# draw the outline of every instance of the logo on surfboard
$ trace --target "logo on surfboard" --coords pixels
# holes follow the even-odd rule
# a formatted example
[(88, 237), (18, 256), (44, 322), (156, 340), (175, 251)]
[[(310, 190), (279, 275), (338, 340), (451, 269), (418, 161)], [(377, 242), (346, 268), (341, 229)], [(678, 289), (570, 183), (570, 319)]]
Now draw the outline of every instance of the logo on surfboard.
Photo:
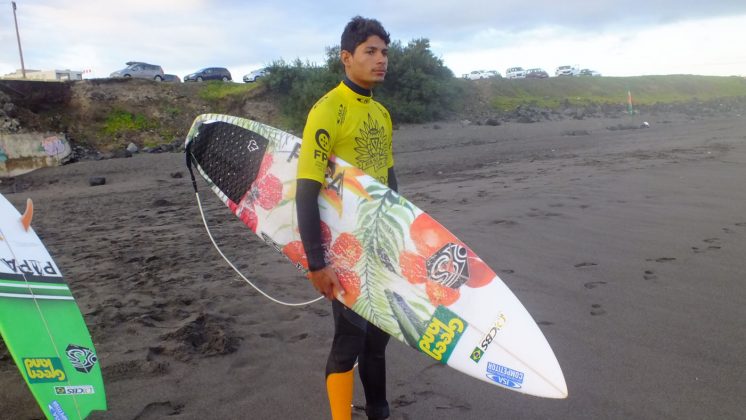
[(487, 377), (498, 384), (509, 388), (520, 389), (525, 377), (524, 373), (498, 364), (492, 362), (488, 362), (486, 373)]
[(45, 358), (23, 358), (23, 364), (29, 383), (64, 382), (67, 378), (65, 371), (59, 358), (55, 357), (47, 357)]
[(469, 279), (469, 269), (467, 255), (467, 249), (462, 245), (455, 243), (448, 243), (427, 259), (426, 264), (427, 272), (429, 278), (436, 282), (453, 289), (457, 289)]
[(474, 362), (478, 363), (483, 355), (487, 350), (489, 346), (495, 338), (497, 334), (503, 327), (507, 321), (506, 317), (502, 312), (498, 318), (490, 329), (485, 335), (482, 339), (477, 347), (476, 346), (470, 357)]
[(95, 392), (93, 385), (81, 385), (79, 386), (55, 386), (54, 391), (56, 395), (81, 395), (94, 394)]
[(446, 363), (467, 325), (467, 322), (444, 306), (437, 307), (418, 343), (419, 349), (430, 356), (442, 363)]
[(70, 362), (78, 372), (89, 373), (93, 368), (97, 361), (97, 357), (95, 353), (89, 349), (81, 346), (70, 344), (66, 349), (66, 354)]
[(58, 401), (54, 400), (48, 406), (52, 419), (57, 420), (68, 420), (68, 417), (61, 406)]

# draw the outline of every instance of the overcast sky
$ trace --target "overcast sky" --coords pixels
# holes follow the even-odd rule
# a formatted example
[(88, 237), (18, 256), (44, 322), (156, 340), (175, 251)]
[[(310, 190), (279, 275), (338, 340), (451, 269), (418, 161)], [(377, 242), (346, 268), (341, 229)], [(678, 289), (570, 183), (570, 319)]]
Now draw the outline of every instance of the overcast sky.
[[(475, 69), (495, 69), (504, 74), (507, 67), (542, 67), (553, 75), (555, 67), (568, 64), (594, 69), (608, 76), (667, 74), (746, 75), (746, 0), (491, 0), (476, 1), (466, 0), (391, 0), (338, 2), (326, 0), (263, 1), (197, 0), (17, 0), (17, 15), (26, 69), (89, 69), (88, 77), (105, 77), (124, 66), (125, 61), (144, 61), (162, 65), (165, 72), (183, 76), (204, 66), (226, 66), (235, 78), (278, 59), (293, 60), (297, 58), (319, 63), (324, 61), (325, 47), (339, 44), (339, 37), (346, 22), (356, 14), (380, 19), (395, 41), (429, 38), (433, 52), (458, 76)], [(0, 76), (21, 68), (10, 0), (0, 0)]]

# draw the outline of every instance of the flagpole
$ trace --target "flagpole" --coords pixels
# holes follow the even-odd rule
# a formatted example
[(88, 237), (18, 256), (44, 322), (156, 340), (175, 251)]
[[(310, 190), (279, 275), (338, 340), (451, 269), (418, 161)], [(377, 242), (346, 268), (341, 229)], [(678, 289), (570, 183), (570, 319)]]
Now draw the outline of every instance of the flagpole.
[(628, 110), (628, 114), (631, 115), (633, 114), (633, 104), (631, 91), (628, 87), (628, 102), (627, 106)]
[(25, 80), (26, 77), (25, 66), (24, 64), (22, 51), (20, 38), (16, 14), (16, 9), (17, 9), (15, 1), (11, 1), (12, 5), (16, 32), (18, 45), (21, 64), (22, 75)]

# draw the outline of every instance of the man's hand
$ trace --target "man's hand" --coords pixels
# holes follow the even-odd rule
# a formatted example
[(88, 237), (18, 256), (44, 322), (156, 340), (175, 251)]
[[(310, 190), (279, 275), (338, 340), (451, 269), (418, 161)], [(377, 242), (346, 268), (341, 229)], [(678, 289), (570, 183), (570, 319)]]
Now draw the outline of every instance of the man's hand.
[(314, 287), (318, 291), (328, 299), (333, 301), (337, 295), (344, 295), (345, 292), (332, 268), (327, 266), (322, 269), (317, 271), (308, 271), (308, 277)]

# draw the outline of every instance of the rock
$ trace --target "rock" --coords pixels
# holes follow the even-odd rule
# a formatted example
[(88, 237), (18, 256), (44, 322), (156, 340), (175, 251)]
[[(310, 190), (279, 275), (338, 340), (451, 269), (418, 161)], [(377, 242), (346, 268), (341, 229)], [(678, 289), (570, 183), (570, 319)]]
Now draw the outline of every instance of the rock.
[(492, 126), (498, 126), (501, 124), (500, 121), (495, 118), (489, 118), (485, 121), (485, 125)]
[(571, 131), (567, 131), (563, 132), (563, 135), (568, 136), (581, 136), (590, 135), (589, 131), (587, 130), (569, 130)]
[(14, 103), (8, 102), (3, 105), (2, 109), (5, 114), (10, 117), (14, 117), (16, 116), (17, 108)]
[(178, 171), (170, 174), (171, 178), (173, 178), (178, 179), (183, 178), (183, 173)]
[(139, 151), (138, 146), (131, 142), (127, 147), (126, 150), (131, 153), (133, 154), (138, 152)]
[(95, 176), (89, 178), (89, 184), (90, 186), (94, 186), (105, 185), (106, 183), (106, 177)]
[(442, 128), (440, 125), (436, 124), (434, 124), (433, 127), (433, 129), (438, 130)]
[(126, 150), (119, 150), (112, 153), (112, 158), (131, 158), (132, 156), (132, 152), (129, 152), (131, 151), (124, 149)]

